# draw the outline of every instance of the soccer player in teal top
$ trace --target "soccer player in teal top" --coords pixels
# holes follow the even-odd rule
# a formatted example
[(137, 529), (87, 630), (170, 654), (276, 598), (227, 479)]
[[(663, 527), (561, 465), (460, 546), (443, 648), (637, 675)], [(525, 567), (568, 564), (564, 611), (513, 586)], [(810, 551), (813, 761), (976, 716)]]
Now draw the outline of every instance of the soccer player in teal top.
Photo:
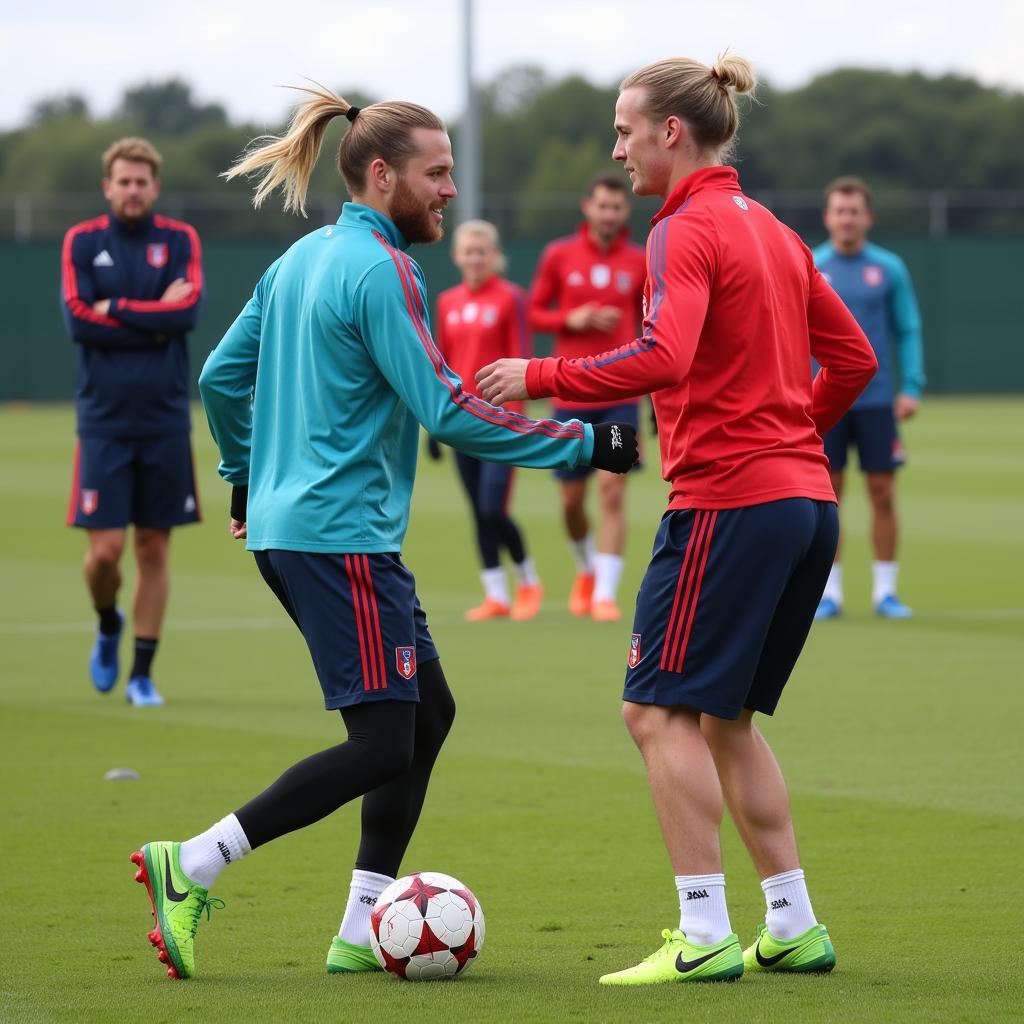
[(636, 434), (625, 425), (536, 420), (492, 406), (468, 392), (442, 359), (428, 328), (423, 274), (404, 249), (441, 239), (444, 208), (455, 195), (450, 143), (442, 121), (423, 107), (403, 102), (376, 103), (362, 111), (326, 90), (311, 90), (284, 138), (269, 140), (239, 161), (227, 176), (261, 172), (256, 205), (280, 184), (287, 208), (300, 211), (327, 124), (341, 114), (352, 123), (339, 150), (339, 168), (352, 197), (337, 222), (307, 234), (270, 267), (200, 374), (200, 390), (222, 459), (220, 472), (233, 487), (230, 531), (254, 552), (260, 572), (306, 638), (328, 709), (340, 709), (349, 739), (293, 765), (268, 789), (188, 842), (150, 842), (132, 856), (153, 903), (155, 927), (148, 935), (173, 978), (194, 975), (194, 936), (201, 914), (213, 904), (208, 891), (224, 867), (279, 836), (314, 823), (354, 798), (362, 797), (361, 839), (344, 919), (328, 953), (327, 970), (336, 973), (379, 969), (369, 947), (369, 919), (379, 893), (394, 879), (417, 821), (434, 761), (453, 721), (455, 707), (409, 573), (399, 555), (407, 524), (421, 422), (436, 439), (479, 458), (547, 468), (588, 465), (625, 473), (636, 460)]
[[(827, 186), (824, 221), (830, 240), (813, 251), (815, 263), (852, 312), (873, 346), (879, 366), (878, 372), (851, 409), (824, 438), (835, 493), (841, 500), (848, 447), (856, 445), (872, 508), (872, 536), (874, 552), (872, 600), (877, 615), (895, 619), (909, 618), (912, 612), (896, 595), (898, 522), (895, 507), (895, 471), (905, 461), (897, 424), (916, 414), (925, 380), (922, 367), (921, 321), (913, 288), (906, 266), (897, 255), (867, 241), (867, 234), (873, 222), (872, 199), (868, 185), (856, 177), (839, 178)], [(832, 618), (840, 614), (843, 603), (841, 568), (838, 553), (815, 617)], [(898, 386), (893, 361), (894, 352), (898, 370)]]

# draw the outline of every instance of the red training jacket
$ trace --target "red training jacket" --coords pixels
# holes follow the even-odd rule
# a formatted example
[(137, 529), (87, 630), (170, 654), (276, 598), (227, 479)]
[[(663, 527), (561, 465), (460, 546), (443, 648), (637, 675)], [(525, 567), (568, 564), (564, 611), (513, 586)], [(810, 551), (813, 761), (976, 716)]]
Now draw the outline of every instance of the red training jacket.
[[(542, 253), (529, 294), (529, 322), (532, 330), (555, 333), (554, 356), (570, 359), (594, 355), (627, 343), (635, 338), (642, 316), (643, 289), (646, 271), (643, 247), (632, 242), (627, 227), (606, 251), (601, 249), (591, 236), (587, 224), (582, 224), (575, 235), (551, 242)], [(618, 307), (623, 312), (615, 330), (609, 333), (597, 331), (573, 332), (566, 328), (567, 313), (587, 302)], [(606, 402), (582, 402), (566, 399), (561, 403), (569, 407), (617, 404)]]
[[(753, 505), (790, 497), (835, 501), (821, 436), (836, 423), (874, 375), (877, 363), (869, 342), (841, 300), (816, 269), (808, 248), (766, 209), (742, 195), (735, 169), (719, 166), (696, 171), (680, 181), (654, 219), (648, 245), (643, 336), (615, 350), (581, 359), (549, 358), (530, 362), (525, 381), (530, 397), (610, 402), (653, 391), (665, 479), (671, 483), (670, 508), (720, 509)], [(822, 366), (812, 381), (811, 356)]]

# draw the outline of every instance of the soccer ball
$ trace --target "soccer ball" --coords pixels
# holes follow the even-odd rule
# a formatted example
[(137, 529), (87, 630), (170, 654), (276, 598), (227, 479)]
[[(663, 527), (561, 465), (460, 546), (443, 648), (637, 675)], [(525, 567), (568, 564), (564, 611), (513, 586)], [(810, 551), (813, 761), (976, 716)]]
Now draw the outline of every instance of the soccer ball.
[(370, 940), (375, 957), (386, 971), (409, 981), (422, 981), (453, 977), (469, 969), (482, 948), (485, 928), (483, 911), (472, 892), (455, 878), (438, 872), (419, 872), (398, 879), (385, 888), (379, 897), (371, 917)]

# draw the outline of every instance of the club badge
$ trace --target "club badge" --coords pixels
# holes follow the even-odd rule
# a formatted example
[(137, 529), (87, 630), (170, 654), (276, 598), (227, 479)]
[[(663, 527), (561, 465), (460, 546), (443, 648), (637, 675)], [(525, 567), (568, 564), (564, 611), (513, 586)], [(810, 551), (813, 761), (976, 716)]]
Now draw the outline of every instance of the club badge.
[(404, 679), (411, 679), (416, 673), (417, 668), (416, 663), (416, 652), (415, 647), (396, 647), (396, 666), (399, 673)]
[(147, 245), (147, 262), (150, 266), (158, 269), (166, 266), (168, 259), (168, 247), (166, 243), (151, 243)]
[(631, 637), (628, 659), (628, 666), (633, 669), (638, 665), (641, 659), (641, 634), (633, 633)]

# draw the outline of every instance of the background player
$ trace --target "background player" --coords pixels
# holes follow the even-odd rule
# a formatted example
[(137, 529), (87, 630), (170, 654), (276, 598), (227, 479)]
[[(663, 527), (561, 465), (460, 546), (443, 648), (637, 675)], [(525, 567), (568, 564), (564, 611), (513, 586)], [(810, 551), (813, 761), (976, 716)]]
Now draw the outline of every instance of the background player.
[(77, 347), (76, 409), (78, 441), (67, 522), (89, 531), (83, 572), (100, 623), (89, 666), (93, 685), (101, 692), (111, 691), (119, 675), (119, 644), (124, 618), (116, 607), (127, 524), (135, 523), (134, 552), (138, 572), (133, 603), (135, 651), (126, 691), (127, 699), (137, 707), (163, 704), (150, 676), (169, 594), (168, 554), (171, 528), (200, 519), (190, 443), (189, 370), (186, 334), (196, 326), (203, 289), (200, 242), (191, 225), (151, 212), (159, 193), (160, 154), (143, 138), (126, 138), (114, 143), (103, 155), (103, 191), (110, 205), (109, 213), (69, 228), (62, 249), (62, 308), (67, 329)]
[[(921, 319), (911, 280), (904, 262), (894, 253), (866, 241), (874, 219), (871, 192), (866, 183), (855, 177), (842, 177), (827, 185), (824, 221), (830, 240), (814, 250), (815, 262), (854, 315), (873, 346), (879, 365), (878, 373), (846, 415), (824, 438), (836, 496), (842, 498), (848, 447), (856, 445), (872, 510), (872, 542), (874, 550), (872, 600), (876, 613), (887, 618), (909, 618), (913, 612), (897, 597), (897, 565), (898, 525), (895, 503), (895, 470), (904, 464), (904, 451), (896, 423), (915, 416), (925, 381), (922, 365)], [(841, 567), (838, 551), (816, 617), (831, 618), (840, 615), (843, 603)], [(893, 362), (893, 348), (899, 368), (899, 389), (897, 393)]]
[[(637, 966), (602, 978), (603, 984), (632, 985), (736, 978), (746, 969), (830, 970), (836, 960), (827, 931), (814, 917), (799, 860), (786, 786), (770, 747), (752, 722), (754, 711), (772, 715), (807, 636), (836, 547), (838, 520), (820, 435), (842, 415), (876, 370), (876, 358), (856, 322), (815, 268), (808, 248), (765, 209), (742, 195), (735, 169), (722, 166), (739, 123), (735, 92), (751, 92), (756, 80), (747, 60), (728, 54), (710, 68), (693, 59), (669, 59), (642, 68), (624, 79), (616, 106), (614, 158), (624, 163), (637, 194), (665, 198), (648, 241), (644, 336), (614, 351), (586, 358), (498, 362), (480, 373), (481, 392), (492, 401), (548, 396), (609, 401), (652, 392), (660, 426), (661, 462), (672, 493), (637, 601), (624, 694), (624, 718), (644, 761), (679, 895), (680, 929), (663, 931), (664, 946)], [(743, 953), (728, 918), (720, 842), (723, 796), (763, 882), (767, 917), (753, 945)], [(812, 383), (807, 369), (812, 354), (823, 367)]]
[(483, 459), (503, 459), (537, 467), (590, 463), (626, 472), (636, 457), (635, 437), (628, 426), (536, 421), (492, 406), (462, 390), (461, 382), (444, 363), (428, 330), (423, 272), (403, 251), (411, 244), (440, 240), (445, 206), (455, 196), (450, 143), (442, 121), (421, 105), (393, 102), (374, 104), (361, 111), (327, 90), (317, 89), (297, 109), (285, 138), (264, 140), (227, 174), (260, 173), (256, 204), (281, 184), (287, 209), (303, 211), (306, 190), (328, 123), (343, 115), (353, 124), (339, 145), (338, 166), (354, 202), (345, 203), (339, 221), (305, 235), (271, 266), (203, 369), (199, 387), (222, 459), (220, 474), (233, 485), (230, 533), (253, 549), (260, 572), (305, 637), (323, 692), (325, 709), (339, 710), (349, 737), (345, 742), (314, 754), (285, 771), (268, 789), (188, 842), (150, 842), (132, 856), (150, 893), (157, 927), (149, 935), (173, 977), (194, 974), (194, 935), (211, 886), (225, 866), (282, 835), (311, 824), (361, 796), (361, 839), (344, 919), (328, 953), (329, 972), (379, 970), (369, 946), (369, 919), (376, 897), (395, 876), (419, 816), (434, 761), (453, 721), (455, 707), (409, 573), (399, 554), (407, 526), (420, 428)]
[[(439, 294), (435, 327), (437, 344), (451, 369), (460, 377), (467, 392), (476, 394), (475, 373), (483, 366), (505, 356), (528, 357), (531, 353), (525, 313), (525, 296), (521, 289), (501, 276), (505, 263), (497, 230), (490, 222), (478, 220), (464, 222), (454, 231), (452, 257), (462, 274), (462, 283)], [(543, 591), (533, 560), (528, 555), (520, 528), (508, 513), (514, 468), (508, 464), (481, 460), (457, 450), (454, 458), (474, 516), (485, 598), (482, 604), (465, 613), (469, 622), (507, 616), (515, 620), (531, 619), (539, 613)], [(514, 562), (517, 584), (514, 601), (510, 602), (507, 576), (500, 562), (500, 549), (505, 548)], [(522, 413), (522, 403), (510, 403), (507, 411)]]
[[(542, 254), (529, 294), (529, 324), (534, 330), (555, 333), (554, 355), (572, 359), (601, 352), (634, 339), (641, 316), (645, 272), (643, 248), (630, 241), (628, 224), (631, 207), (626, 182), (617, 174), (601, 174), (593, 178), (581, 203), (584, 219), (575, 235), (552, 242)], [(577, 570), (569, 601), (569, 611), (576, 616), (590, 615), (598, 621), (617, 621), (621, 616), (616, 600), (622, 572), (626, 529), (625, 478), (598, 472), (599, 524), (595, 543), (585, 505), (590, 467), (555, 471), (561, 485), (564, 520)], [(577, 417), (592, 423), (623, 421), (638, 426), (638, 401), (632, 399), (618, 403), (560, 401), (552, 411), (556, 418)]]

